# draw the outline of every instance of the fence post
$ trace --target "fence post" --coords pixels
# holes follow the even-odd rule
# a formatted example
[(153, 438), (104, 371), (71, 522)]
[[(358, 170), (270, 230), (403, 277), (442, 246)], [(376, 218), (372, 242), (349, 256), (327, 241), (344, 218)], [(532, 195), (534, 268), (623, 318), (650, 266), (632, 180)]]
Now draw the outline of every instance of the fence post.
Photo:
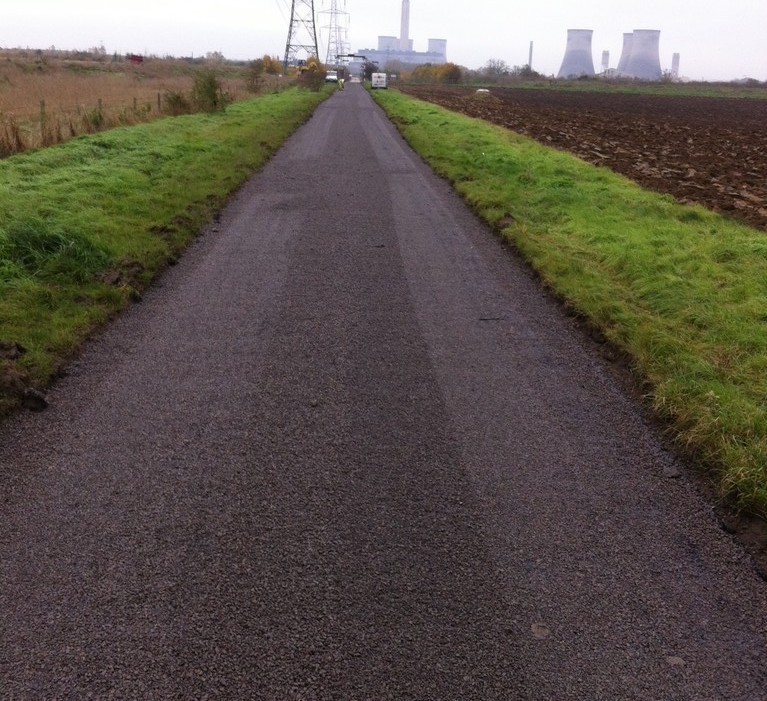
[(47, 145), (46, 142), (47, 139), (46, 134), (46, 107), (45, 100), (40, 100), (40, 129), (41, 143), (43, 146)]

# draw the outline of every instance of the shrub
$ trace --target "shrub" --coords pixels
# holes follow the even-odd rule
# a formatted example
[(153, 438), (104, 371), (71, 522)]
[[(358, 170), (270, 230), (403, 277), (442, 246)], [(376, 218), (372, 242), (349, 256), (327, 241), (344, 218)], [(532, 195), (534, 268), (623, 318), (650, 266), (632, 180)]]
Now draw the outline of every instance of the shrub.
[(320, 91), (325, 84), (326, 72), (315, 58), (311, 57), (304, 66), (301, 66), (297, 81), (300, 86), (315, 91)]
[(263, 75), (265, 71), (264, 60), (262, 59), (257, 59), (249, 64), (248, 71), (246, 75), (246, 87), (249, 92), (258, 93), (261, 89), (263, 82)]
[(183, 93), (179, 91), (166, 91), (163, 97), (163, 111), (172, 116), (176, 116), (192, 113), (192, 106), (188, 97)]
[(221, 83), (216, 74), (213, 70), (208, 69), (200, 71), (195, 75), (192, 96), (192, 102), (194, 106), (198, 111), (207, 112), (214, 112), (224, 110), (228, 104), (232, 103), (232, 98), (225, 92)]

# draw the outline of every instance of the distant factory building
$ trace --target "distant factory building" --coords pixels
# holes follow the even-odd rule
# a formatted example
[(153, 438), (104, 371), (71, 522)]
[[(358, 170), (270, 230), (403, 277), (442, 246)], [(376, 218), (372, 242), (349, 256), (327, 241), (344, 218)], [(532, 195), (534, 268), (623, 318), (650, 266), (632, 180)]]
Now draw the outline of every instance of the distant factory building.
[(604, 75), (608, 72), (609, 68), (610, 52), (607, 50), (603, 50), (602, 55), (601, 67), (601, 71)]
[(367, 61), (375, 62), (382, 68), (391, 62), (398, 62), (405, 65), (441, 64), (447, 63), (446, 50), (447, 40), (428, 38), (428, 48), (426, 52), (413, 51), (413, 41), (409, 36), (410, 6), (409, 0), (402, 0), (402, 7), (400, 36), (378, 36), (378, 48), (368, 48), (358, 49), (356, 53), (365, 56)]

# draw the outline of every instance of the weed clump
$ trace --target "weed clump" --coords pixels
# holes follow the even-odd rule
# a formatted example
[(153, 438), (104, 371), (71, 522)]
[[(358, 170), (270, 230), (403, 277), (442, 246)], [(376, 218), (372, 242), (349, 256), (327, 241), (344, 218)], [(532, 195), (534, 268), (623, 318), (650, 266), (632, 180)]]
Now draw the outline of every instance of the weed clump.
[(20, 127), (14, 119), (10, 118), (0, 126), (0, 159), (23, 152), (26, 148)]
[(81, 283), (91, 280), (95, 275), (106, 267), (109, 261), (107, 253), (95, 245), (82, 234), (58, 228), (37, 217), (10, 222), (4, 231), (0, 231), (0, 277), (7, 279), (15, 277), (27, 276), (47, 281), (63, 280)]

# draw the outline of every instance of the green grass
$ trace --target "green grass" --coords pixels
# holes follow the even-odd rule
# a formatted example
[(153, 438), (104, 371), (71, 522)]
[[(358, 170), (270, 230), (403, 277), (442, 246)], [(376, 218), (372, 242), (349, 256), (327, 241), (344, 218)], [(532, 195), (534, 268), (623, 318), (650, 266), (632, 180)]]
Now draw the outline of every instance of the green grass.
[[(224, 204), (229, 195), (265, 162), (328, 94), (295, 89), (229, 106), (224, 113), (178, 117), (75, 139), (62, 145), (0, 161), (0, 413), (16, 405), (24, 386), (44, 386), (85, 338), (114, 313), (129, 303), (184, 247)], [(3, 348), (24, 348), (21, 358), (4, 357)]]
[(477, 212), (517, 248), (566, 304), (590, 321), (629, 359), (655, 410), (670, 425), (678, 442), (716, 477), (723, 495), (747, 511), (767, 516), (767, 236), (697, 206), (678, 205), (672, 198), (648, 192), (621, 176), (593, 166), (508, 131), (405, 96), (396, 91), (378, 92), (376, 97), (416, 151), (465, 198)]

